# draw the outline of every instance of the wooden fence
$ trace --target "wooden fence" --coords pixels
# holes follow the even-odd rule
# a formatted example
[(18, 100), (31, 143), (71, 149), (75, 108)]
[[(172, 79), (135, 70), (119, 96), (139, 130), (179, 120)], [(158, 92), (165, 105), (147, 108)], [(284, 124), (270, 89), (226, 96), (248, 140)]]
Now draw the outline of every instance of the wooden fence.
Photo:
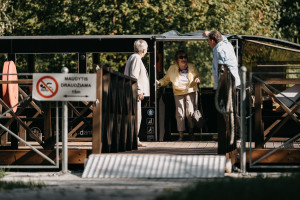
[(97, 72), (97, 98), (100, 103), (96, 103), (93, 113), (93, 153), (110, 152), (116, 152), (137, 149), (137, 116), (136, 112), (137, 98), (137, 84), (136, 79), (129, 77), (105, 67), (98, 67)]

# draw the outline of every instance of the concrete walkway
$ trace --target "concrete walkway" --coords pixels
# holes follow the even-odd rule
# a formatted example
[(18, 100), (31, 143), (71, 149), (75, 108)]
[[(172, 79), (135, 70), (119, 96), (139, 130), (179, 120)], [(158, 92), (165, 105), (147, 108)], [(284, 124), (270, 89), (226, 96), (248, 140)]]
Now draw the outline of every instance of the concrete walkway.
[[(47, 185), (42, 188), (24, 189), (0, 190), (0, 200), (28, 200), (26, 199), (34, 200), (58, 200), (62, 199), (67, 200), (114, 200), (156, 200), (158, 197), (171, 191), (176, 191), (184, 187), (192, 187), (199, 181), (214, 180), (212, 179), (190, 179), (140, 179), (129, 178), (115, 179), (86, 179), (81, 178), (82, 172), (76, 171), (68, 174), (64, 174), (53, 172), (8, 172), (6, 176), (2, 179), (0, 181), (17, 181), (43, 183)], [(286, 176), (291, 174), (287, 173), (247, 173), (247, 175), (243, 175), (238, 173), (233, 173), (229, 174), (225, 174), (225, 178), (229, 177), (234, 178), (248, 177), (248, 178), (260, 176), (261, 177), (277, 177), (285, 175)]]
[[(185, 187), (192, 187), (197, 181), (207, 181), (207, 179), (199, 178), (183, 178), (179, 179), (173, 178), (153, 178), (149, 179), (141, 178), (113, 178), (107, 179), (95, 178), (91, 179), (85, 178), (81, 178), (83, 171), (77, 170), (67, 174), (62, 174), (58, 172), (7, 172), (7, 175), (2, 179), (0, 181), (17, 181), (43, 183), (47, 185), (43, 188), (25, 189), (0, 190), (0, 200), (17, 200), (21, 199), (40, 200), (58, 200), (62, 199), (71, 200), (91, 200), (95, 199), (110, 200), (154, 200), (158, 197), (170, 191), (175, 191)], [(166, 143), (147, 143), (148, 147), (139, 149), (138, 151), (127, 152), (128, 154), (141, 153), (149, 154), (172, 155), (212, 155), (216, 154), (216, 142), (176, 142)], [(270, 176), (274, 177), (282, 175), (281, 173), (269, 174), (271, 173), (262, 174), (252, 173), (245, 176), (248, 177), (252, 177), (261, 176), (266, 177)], [(231, 174), (225, 174), (225, 179), (227, 176), (234, 177), (245, 177), (238, 173), (233, 173)]]
[(154, 200), (159, 196), (169, 191), (178, 190), (183, 187), (193, 185), (200, 179), (135, 179), (131, 178), (115, 179), (81, 179), (82, 172), (73, 172), (69, 174), (63, 174), (52, 172), (10, 172), (1, 180), (6, 181), (22, 181), (26, 182), (29, 181), (38, 183), (39, 182), (45, 183), (47, 187), (31, 189), (22, 189), (0, 190), (0, 200), (16, 200), (20, 199), (41, 200), (57, 200), (61, 199), (80, 200), (91, 200), (95, 199), (114, 200), (118, 200), (122, 199), (127, 200), (138, 200), (142, 199), (149, 200)]

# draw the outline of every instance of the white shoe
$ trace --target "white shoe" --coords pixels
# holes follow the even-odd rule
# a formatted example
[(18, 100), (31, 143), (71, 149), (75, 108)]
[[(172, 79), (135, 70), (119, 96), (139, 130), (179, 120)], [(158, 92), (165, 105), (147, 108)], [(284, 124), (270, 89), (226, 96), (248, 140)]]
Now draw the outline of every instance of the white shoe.
[(138, 147), (147, 147), (147, 145), (139, 141), (138, 143)]

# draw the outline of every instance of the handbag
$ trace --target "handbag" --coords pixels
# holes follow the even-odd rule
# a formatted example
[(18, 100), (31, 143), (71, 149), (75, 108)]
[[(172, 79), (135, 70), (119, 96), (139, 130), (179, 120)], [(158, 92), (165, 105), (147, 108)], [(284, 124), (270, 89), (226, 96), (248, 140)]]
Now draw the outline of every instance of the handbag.
[(196, 93), (195, 102), (195, 106), (196, 110), (195, 108), (193, 115), (192, 113), (192, 120), (194, 124), (194, 126), (195, 126), (199, 129), (203, 128), (205, 121), (203, 117), (203, 116), (198, 108), (198, 103), (199, 93), (200, 89), (198, 85), (198, 91)]

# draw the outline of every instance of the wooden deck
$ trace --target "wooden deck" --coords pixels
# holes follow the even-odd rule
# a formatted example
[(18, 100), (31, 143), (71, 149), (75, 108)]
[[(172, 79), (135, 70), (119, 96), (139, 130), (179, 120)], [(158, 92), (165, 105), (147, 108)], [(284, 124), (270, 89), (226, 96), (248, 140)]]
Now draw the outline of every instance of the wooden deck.
[(208, 155), (217, 154), (217, 147), (218, 145), (216, 141), (182, 141), (178, 142), (142, 142), (148, 146), (146, 147), (140, 147), (138, 150), (126, 152), (120, 152), (120, 154), (158, 154), (165, 155), (163, 154), (176, 155)]
[[(115, 154), (143, 154), (174, 155), (217, 155), (217, 151), (218, 145), (217, 141), (184, 141), (176, 142), (144, 142), (148, 147), (141, 147), (137, 150), (114, 153)], [(25, 146), (20, 146), (18, 150), (0, 150), (0, 165), (26, 165), (49, 164), (46, 160)], [(69, 164), (84, 164), (85, 159), (92, 153), (92, 142), (68, 142), (68, 148)], [(293, 161), (300, 164), (300, 158), (299, 154), (300, 146), (300, 141), (296, 141), (296, 142), (281, 148), (277, 151), (280, 156), (275, 156), (274, 159), (282, 159), (289, 163)], [(264, 154), (283, 144), (283, 141), (274, 140), (267, 143), (264, 149), (252, 149), (252, 154), (255, 158)], [(32, 146), (34, 146), (50, 158), (55, 160), (55, 150), (45, 150), (35, 142), (30, 142)], [(270, 162), (271, 157), (262, 162)], [(249, 150), (250, 143), (246, 143), (246, 146)], [(238, 142), (238, 152), (240, 146)], [(59, 147), (61, 148), (61, 143), (59, 143)], [(251, 147), (255, 147), (253, 143)], [(60, 157), (62, 156), (60, 150)]]

